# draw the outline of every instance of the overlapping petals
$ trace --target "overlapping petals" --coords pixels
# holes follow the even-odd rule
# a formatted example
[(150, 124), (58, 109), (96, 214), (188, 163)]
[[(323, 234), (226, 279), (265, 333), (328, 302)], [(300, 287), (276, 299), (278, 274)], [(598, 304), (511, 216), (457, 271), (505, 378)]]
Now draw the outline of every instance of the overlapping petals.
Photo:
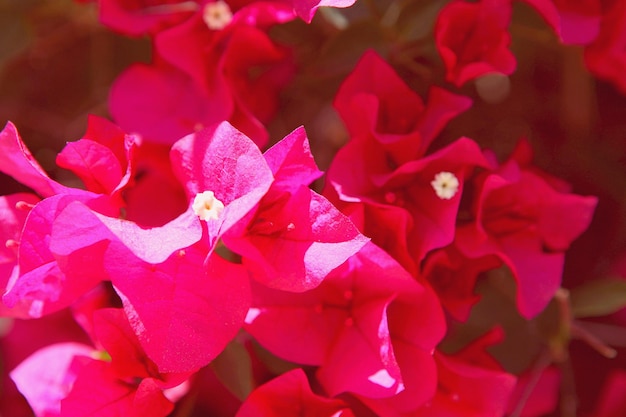
[[(434, 387), (434, 369), (431, 351), (444, 332), (444, 324), (438, 304), (429, 292), (414, 281), (398, 264), (379, 248), (372, 244), (368, 244), (339, 268), (329, 275), (319, 287), (299, 295), (260, 288), (254, 290), (253, 306), (246, 319), (246, 329), (265, 347), (280, 357), (297, 363), (320, 366), (316, 376), (331, 396), (346, 392), (358, 393), (368, 397), (388, 397), (404, 390), (403, 374), (411, 369), (419, 369), (422, 375), (419, 385), (414, 388), (413, 399), (428, 398)], [(411, 355), (398, 360), (395, 355), (396, 343), (401, 349), (406, 344), (411, 350)]]
[[(489, 255), (495, 255), (510, 268), (518, 284), (517, 302), (520, 311), (524, 317), (533, 317), (546, 306), (560, 285), (565, 251), (569, 246), (589, 225), (597, 202), (597, 198), (580, 196), (561, 191), (554, 187), (537, 173), (523, 165), (524, 142), (523, 141), (513, 157), (496, 172), (484, 175), (480, 181), (474, 207), (475, 222), (460, 226), (457, 231), (456, 245), (464, 255), (470, 258), (479, 258)], [(518, 164), (516, 157), (522, 158)]]
[(300, 368), (285, 373), (261, 386), (251, 393), (238, 411), (235, 417), (294, 417), (298, 416), (341, 417), (350, 417), (354, 415), (347, 405), (340, 400), (327, 398), (313, 393), (310, 387), (305, 374)]
[(508, 28), (511, 19), (512, 5), (509, 0), (482, 0), (478, 2), (470, 2), (462, 0), (455, 0), (444, 7), (438, 17), (435, 30), (435, 38), (438, 51), (441, 56), (446, 68), (446, 80), (459, 86), (484, 74), (497, 73), (509, 75), (516, 69), (516, 59), (508, 48), (511, 40)]

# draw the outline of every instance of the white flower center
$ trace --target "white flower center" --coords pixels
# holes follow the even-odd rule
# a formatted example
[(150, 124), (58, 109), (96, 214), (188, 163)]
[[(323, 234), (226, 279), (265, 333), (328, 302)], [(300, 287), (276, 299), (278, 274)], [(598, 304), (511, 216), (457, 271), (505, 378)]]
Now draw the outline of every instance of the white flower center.
[(195, 214), (199, 216), (199, 218), (206, 221), (209, 220), (216, 220), (220, 215), (224, 209), (224, 204), (218, 199), (217, 199), (212, 191), (205, 191), (195, 196), (192, 206)]
[(433, 181), (431, 181), (431, 185), (433, 188), (437, 196), (442, 199), (448, 200), (455, 196), (458, 191), (460, 183), (456, 176), (453, 173), (444, 171), (436, 174)]
[(204, 7), (203, 14), (203, 20), (210, 30), (222, 30), (232, 21), (233, 15), (227, 3), (221, 0), (219, 0), (208, 4)]

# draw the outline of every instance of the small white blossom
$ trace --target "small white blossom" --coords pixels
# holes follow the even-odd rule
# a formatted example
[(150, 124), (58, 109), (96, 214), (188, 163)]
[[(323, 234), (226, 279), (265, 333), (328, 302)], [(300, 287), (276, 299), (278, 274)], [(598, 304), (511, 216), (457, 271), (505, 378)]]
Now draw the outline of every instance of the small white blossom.
[(232, 21), (233, 15), (230, 8), (227, 3), (221, 0), (209, 3), (204, 7), (203, 14), (203, 20), (210, 30), (222, 30)]
[(199, 216), (200, 219), (205, 220), (216, 220), (220, 215), (224, 209), (224, 204), (218, 199), (217, 199), (212, 191), (205, 191), (195, 196), (192, 206), (195, 214)]
[(456, 176), (453, 173), (444, 171), (436, 174), (434, 179), (431, 184), (437, 196), (442, 199), (448, 200), (454, 197), (458, 191), (460, 183)]

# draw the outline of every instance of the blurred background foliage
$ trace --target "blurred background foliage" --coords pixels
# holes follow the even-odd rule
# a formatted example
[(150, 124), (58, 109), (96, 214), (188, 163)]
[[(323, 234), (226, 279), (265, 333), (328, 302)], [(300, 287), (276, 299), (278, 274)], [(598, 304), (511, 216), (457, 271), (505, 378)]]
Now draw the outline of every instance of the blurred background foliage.
[[(534, 148), (536, 165), (572, 184), (575, 193), (599, 196), (599, 203), (592, 226), (568, 251), (563, 287), (573, 289), (588, 281), (626, 270), (626, 98), (608, 83), (594, 79), (584, 67), (581, 48), (561, 45), (541, 19), (528, 6), (516, 4), (510, 30), (513, 38), (512, 49), (519, 63), (512, 76), (486, 76), (459, 89), (443, 81), (444, 68), (437, 54), (432, 37), (434, 18), (446, 0), (358, 0), (354, 7), (344, 10), (323, 10), (309, 26), (298, 20), (272, 29), (272, 36), (279, 42), (294, 46), (299, 73), (282, 95), (283, 108), (269, 127), (274, 142), (297, 126), (305, 125), (312, 144), (313, 152), (322, 169), (326, 169), (338, 148), (347, 140), (347, 135), (331, 104), (338, 86), (367, 48), (377, 49), (422, 98), (430, 85), (438, 85), (473, 98), (475, 106), (452, 121), (433, 147), (441, 147), (461, 136), (467, 136), (495, 152), (501, 160), (506, 158), (520, 138), (527, 137)], [(11, 119), (41, 165), (60, 182), (68, 177), (54, 165), (54, 157), (67, 141), (78, 140), (85, 130), (88, 114), (107, 116), (107, 96), (111, 83), (131, 62), (150, 62), (151, 46), (148, 38), (130, 39), (116, 34), (99, 25), (95, 3), (81, 4), (71, 0), (0, 0), (0, 124)], [(589, 410), (609, 367), (626, 368), (626, 334), (616, 335), (613, 328), (604, 331), (618, 349), (618, 359), (604, 359), (583, 343), (571, 344), (572, 358), (590, 358), (595, 360), (572, 360), (571, 372), (585, 379), (585, 392), (579, 392), (582, 411)], [(540, 323), (522, 324), (511, 303), (504, 305), (487, 279), (479, 286), (485, 297), (465, 329), (456, 333), (460, 337), (467, 333), (474, 335), (498, 321), (512, 329), (529, 329)], [(530, 358), (518, 358), (521, 351), (537, 352), (526, 331), (508, 332), (506, 343), (494, 351), (510, 370), (520, 371)], [(0, 190), (2, 195), (22, 189), (10, 177), (0, 176)]]

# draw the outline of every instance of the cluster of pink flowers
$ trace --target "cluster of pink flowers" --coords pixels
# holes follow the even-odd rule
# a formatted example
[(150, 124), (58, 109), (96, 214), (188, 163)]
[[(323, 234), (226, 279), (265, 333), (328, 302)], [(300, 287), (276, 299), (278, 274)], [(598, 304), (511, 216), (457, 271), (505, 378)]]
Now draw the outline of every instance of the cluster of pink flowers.
[[(57, 165), (75, 174), (85, 186), (78, 189), (51, 179), (35, 160), (10, 121), (0, 134), (0, 170), (32, 190), (0, 197), (0, 259), (1, 315), (16, 320), (5, 338), (4, 409), (19, 414), (21, 394), (36, 417), (131, 416), (306, 416), (459, 417), (541, 416), (556, 407), (559, 372), (547, 364), (537, 373), (514, 375), (486, 350), (508, 336), (499, 326), (451, 351), (440, 343), (468, 318), (480, 297), (475, 290), (477, 281), (492, 271), (509, 274), (516, 284), (515, 306), (521, 318), (534, 319), (559, 295), (566, 250), (589, 227), (598, 201), (595, 197), (576, 195), (565, 182), (534, 166), (532, 148), (524, 138), (505, 161), (467, 137), (431, 146), (449, 122), (472, 107), (472, 99), (433, 84), (422, 99), (378, 52), (367, 50), (337, 90), (333, 104), (349, 134), (349, 141), (337, 152), (317, 193), (311, 185), (325, 173), (317, 169), (304, 125), (269, 147), (268, 125), (280, 107), (279, 93), (299, 71), (294, 59), (298, 48), (280, 44), (269, 34), (272, 28), (297, 19), (309, 25), (319, 6), (350, 7), (355, 0), (189, 0), (97, 0), (100, 23), (129, 36), (149, 36), (153, 46), (153, 63), (132, 65), (116, 81), (110, 91), (110, 111), (115, 123), (92, 115), (83, 138), (67, 144), (57, 157)], [(517, 61), (509, 49), (512, 0), (452, 0), (439, 10), (433, 27), (434, 43), (446, 69), (445, 80), (458, 87), (487, 74), (513, 74)], [(625, 5), (624, 1), (520, 0), (539, 14), (564, 44), (584, 45), (588, 69), (626, 92)], [(615, 374), (595, 417), (615, 416), (626, 411), (619, 399), (626, 390), (626, 372)]]

